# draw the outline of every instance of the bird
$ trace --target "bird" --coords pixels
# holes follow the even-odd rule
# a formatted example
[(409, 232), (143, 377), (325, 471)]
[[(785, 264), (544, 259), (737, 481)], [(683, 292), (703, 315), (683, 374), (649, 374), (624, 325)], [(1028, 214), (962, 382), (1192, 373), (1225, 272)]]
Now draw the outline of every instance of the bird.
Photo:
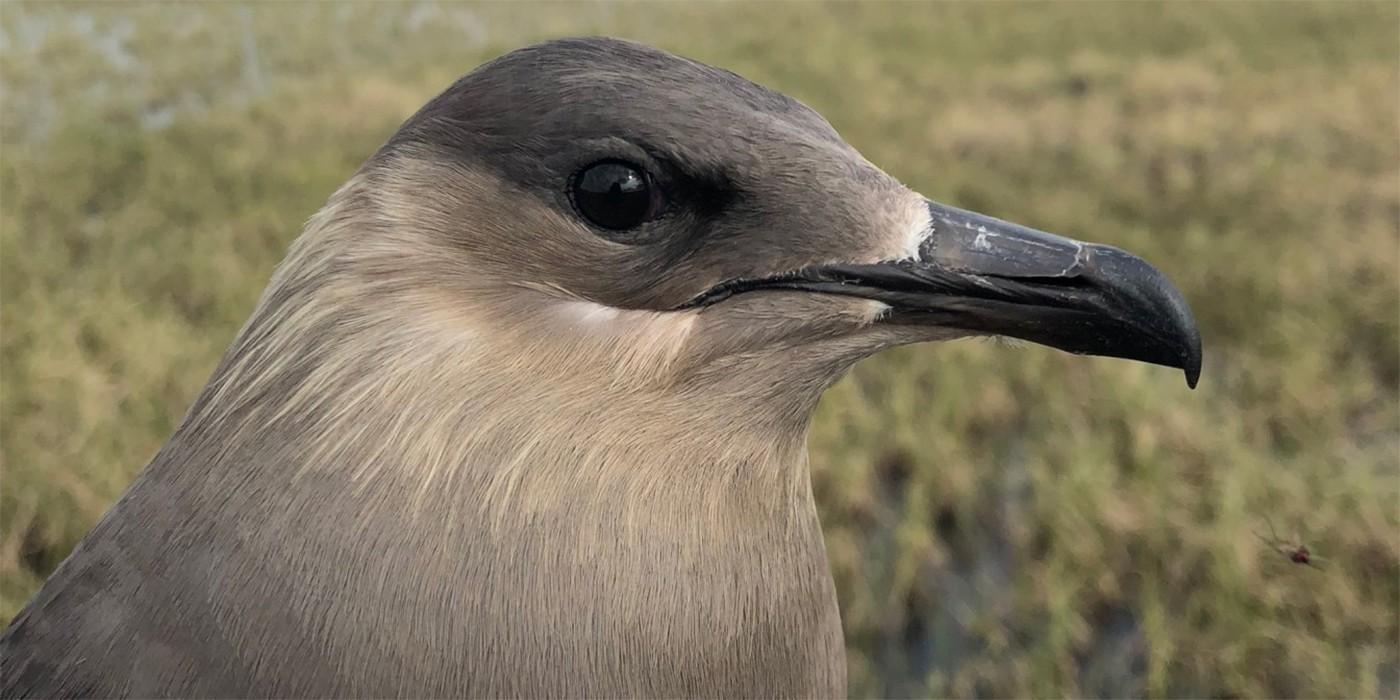
[(0, 695), (8, 697), (838, 697), (847, 691), (841, 617), (810, 482), (805, 438), (817, 399), (858, 360), (895, 346), (976, 336), (1011, 337), (1076, 353), (1129, 359), (1181, 369), (1193, 388), (1201, 372), (1201, 339), (1186, 300), (1159, 269), (1122, 249), (1074, 240), (929, 200), (870, 163), (812, 108), (736, 74), (625, 39), (575, 36), (518, 48), (473, 69), (416, 112), (310, 218), (170, 439), (0, 635)]

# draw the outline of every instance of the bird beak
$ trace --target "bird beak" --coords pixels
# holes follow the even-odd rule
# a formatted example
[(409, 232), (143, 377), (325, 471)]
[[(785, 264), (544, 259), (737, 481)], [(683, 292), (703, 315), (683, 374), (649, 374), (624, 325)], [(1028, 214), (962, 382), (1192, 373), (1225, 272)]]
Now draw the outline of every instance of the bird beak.
[(887, 322), (955, 328), (973, 333), (1015, 337), (1074, 353), (1131, 359), (1183, 369), (1189, 387), (1196, 387), (1202, 358), (1198, 329), (1186, 301), (1162, 273), (1138, 257), (1114, 247), (1085, 243), (926, 200), (931, 223), (915, 257), (872, 264), (821, 265), (766, 279), (733, 281), (712, 289), (688, 304), (701, 307), (737, 293), (760, 289), (789, 289), (862, 297), (881, 301), (892, 307)]

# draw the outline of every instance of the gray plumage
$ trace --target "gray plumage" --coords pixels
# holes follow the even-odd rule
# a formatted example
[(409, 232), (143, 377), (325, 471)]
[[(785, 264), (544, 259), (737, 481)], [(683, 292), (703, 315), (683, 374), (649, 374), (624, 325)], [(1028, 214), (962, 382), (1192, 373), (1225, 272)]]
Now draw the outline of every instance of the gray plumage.
[[(846, 671), (840, 619), (808, 476), (804, 444), (809, 416), (821, 392), (857, 360), (894, 344), (1003, 332), (1073, 350), (1130, 357), (1199, 369), (1199, 341), (1180, 297), (1150, 268), (1116, 250), (1070, 242), (1049, 257), (1040, 234), (929, 203), (868, 163), (806, 106), (729, 73), (626, 41), (573, 38), (518, 50), (472, 71), (410, 118), (306, 226), (206, 386), (167, 444), (0, 637), (0, 685), (4, 696), (818, 697), (844, 694)], [(664, 203), (652, 220), (627, 231), (599, 230), (569, 195), (581, 168), (602, 161), (623, 161), (647, 172)]]

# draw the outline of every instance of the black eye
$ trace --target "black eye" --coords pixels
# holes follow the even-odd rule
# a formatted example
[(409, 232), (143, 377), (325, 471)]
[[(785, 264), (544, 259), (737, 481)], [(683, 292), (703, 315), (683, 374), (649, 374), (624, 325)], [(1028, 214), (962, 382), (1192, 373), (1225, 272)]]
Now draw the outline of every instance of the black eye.
[(655, 217), (660, 199), (655, 187), (645, 171), (628, 163), (617, 161), (602, 161), (585, 167), (574, 176), (571, 183), (571, 198), (579, 213), (596, 225), (609, 230), (622, 230), (634, 228)]

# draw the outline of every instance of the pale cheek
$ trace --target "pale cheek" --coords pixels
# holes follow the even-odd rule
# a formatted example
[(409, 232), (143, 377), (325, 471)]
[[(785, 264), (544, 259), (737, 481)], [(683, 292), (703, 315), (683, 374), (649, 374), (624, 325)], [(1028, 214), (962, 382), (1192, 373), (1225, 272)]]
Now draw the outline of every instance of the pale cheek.
[(697, 313), (659, 312), (640, 310), (627, 310), (583, 300), (571, 300), (554, 304), (552, 317), (559, 322), (559, 327), (543, 330), (556, 335), (556, 340), (567, 338), (580, 343), (580, 350), (587, 348), (602, 350), (605, 354), (630, 353), (665, 356), (667, 363), (686, 341), (695, 323)]
[(587, 301), (569, 301), (559, 304), (559, 312), (565, 321), (588, 326), (598, 326), (615, 321), (621, 312), (617, 308)]

